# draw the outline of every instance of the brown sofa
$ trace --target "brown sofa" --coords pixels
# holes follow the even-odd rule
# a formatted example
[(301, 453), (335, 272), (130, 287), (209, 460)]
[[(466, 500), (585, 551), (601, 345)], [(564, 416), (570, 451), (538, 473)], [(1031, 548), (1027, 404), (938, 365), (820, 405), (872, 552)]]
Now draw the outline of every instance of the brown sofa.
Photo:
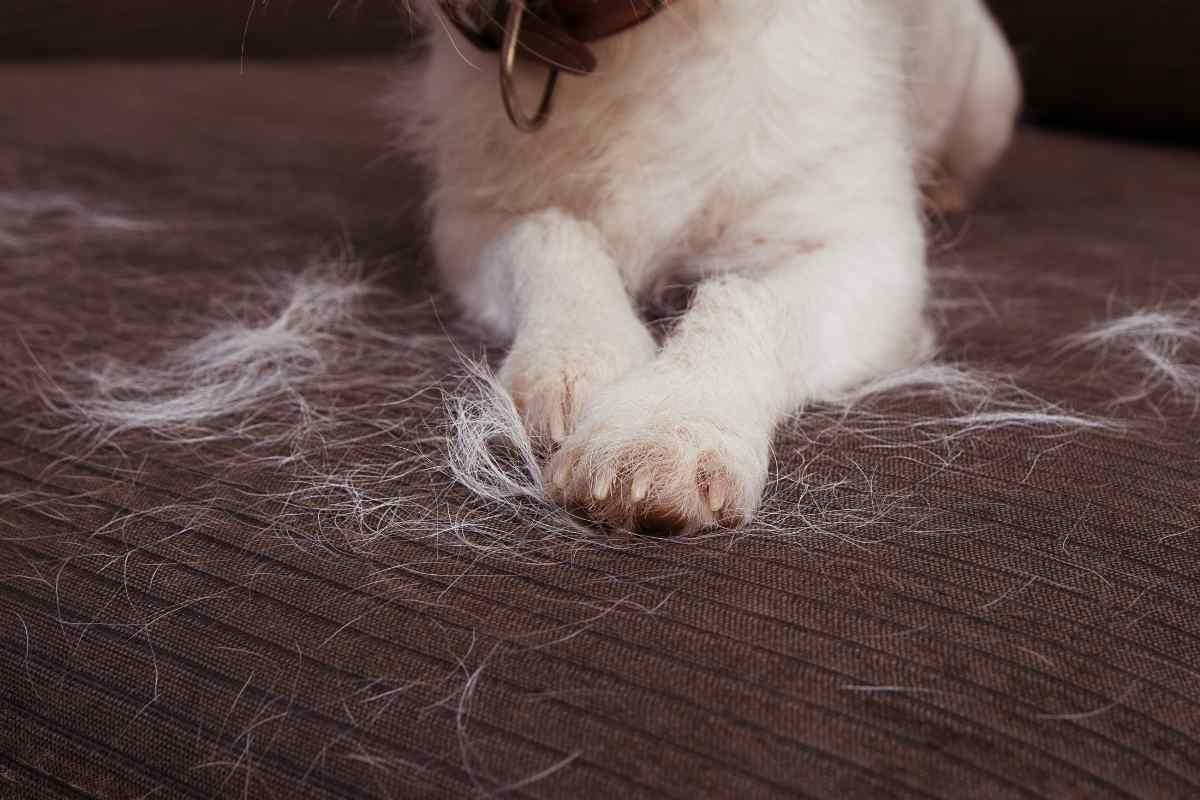
[[(582, 531), (533, 502), (487, 503), (447, 473), (439, 397), (397, 390), (434, 384), (455, 396), (456, 348), (479, 349), (433, 292), (421, 231), (419, 173), (391, 151), (376, 100), (398, 68), (392, 59), (304, 62), (0, 63), (0, 500), (0, 797), (772, 797), (1195, 797), (1200, 791), (1200, 423), (1186, 383), (1150, 382), (1138, 351), (1063, 346), (1094, 323), (1148, 310), (1179, 323), (1175, 366), (1197, 364), (1191, 304), (1200, 292), (1200, 156), (1190, 148), (1028, 128), (977, 210), (933, 226), (943, 360), (1009, 376), (1020, 391), (999, 402), (1008, 424), (953, 423), (969, 412), (934, 393), (887, 394), (853, 417), (817, 408), (780, 433), (767, 517), (750, 531), (679, 542)], [(373, 327), (337, 327), (322, 340), (341, 360), (251, 409), (162, 437), (138, 430), (85, 430), (54, 379), (120, 363), (156, 364), (221, 318), (270, 319), (273, 280), (300, 271), (317, 258), (362, 262), (378, 288), (361, 301)], [(1008, 19), (1031, 71), (1033, 109), (1046, 118), (1187, 139), (1196, 111), (1176, 102), (1196, 72), (1172, 73), (1175, 91), (1154, 97), (1061, 89), (1044, 67), (1044, 18), (1013, 2)], [(1053, 45), (1083, 63), (1108, 64), (1093, 31), (1077, 46)], [(301, 442), (288, 432), (332, 410)], [(1174, 24), (1195, 24), (1190, 5), (1175, 3)]]

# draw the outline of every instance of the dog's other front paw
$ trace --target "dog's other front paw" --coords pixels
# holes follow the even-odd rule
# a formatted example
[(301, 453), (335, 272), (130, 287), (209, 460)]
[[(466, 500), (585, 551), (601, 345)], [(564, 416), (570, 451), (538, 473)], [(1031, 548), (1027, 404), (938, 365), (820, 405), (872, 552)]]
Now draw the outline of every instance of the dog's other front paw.
[(559, 445), (575, 430), (576, 424), (597, 393), (653, 358), (656, 348), (653, 337), (639, 321), (634, 318), (629, 320), (585, 322), (577, 320), (570, 324), (518, 337), (499, 372), (499, 378), (509, 392), (530, 436), (543, 444)]
[(712, 527), (737, 528), (749, 522), (757, 511), (769, 467), (770, 432), (716, 408), (701, 409), (679, 395), (688, 390), (651, 376), (649, 380), (629, 380), (602, 394), (546, 468), (547, 481), (556, 500), (603, 523), (651, 535), (690, 533)]

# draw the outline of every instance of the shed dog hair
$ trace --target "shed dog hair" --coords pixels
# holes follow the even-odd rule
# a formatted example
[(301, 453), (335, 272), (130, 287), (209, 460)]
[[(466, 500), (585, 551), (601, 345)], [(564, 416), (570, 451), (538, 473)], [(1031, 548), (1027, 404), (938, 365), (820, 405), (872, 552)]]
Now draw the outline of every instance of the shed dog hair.
[[(531, 435), (553, 448), (545, 470), (558, 501), (605, 523), (654, 533), (739, 525), (753, 519), (767, 476), (774, 428), (796, 410), (927, 358), (934, 346), (923, 317), (927, 286), (923, 198), (955, 204), (975, 191), (1010, 139), (1021, 94), (1014, 58), (980, 0), (675, 0), (653, 19), (593, 45), (600, 66), (595, 76), (560, 80), (553, 116), (535, 135), (516, 131), (506, 117), (497, 91), (497, 56), (479, 51), (445, 19), (433, 0), (414, 9), (427, 22), (432, 38), (415, 82), (397, 93), (397, 113), (410, 124), (406, 139), (427, 161), (432, 175), (430, 203), (434, 252), (445, 281), (469, 315), (512, 343), (499, 374)], [(698, 283), (691, 306), (660, 344), (637, 314), (638, 303), (668, 282)], [(517, 85), (526, 106), (536, 103), (546, 72), (533, 63), (518, 63)]]

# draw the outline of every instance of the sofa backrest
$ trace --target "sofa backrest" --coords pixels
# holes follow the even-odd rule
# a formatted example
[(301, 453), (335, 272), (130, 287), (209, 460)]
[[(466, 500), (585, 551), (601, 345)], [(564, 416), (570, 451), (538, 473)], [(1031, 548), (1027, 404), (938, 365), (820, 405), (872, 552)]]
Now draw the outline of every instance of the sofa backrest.
[(1028, 118), (1043, 122), (1120, 134), (1147, 135), (1200, 143), (1200, 2), (1189, 0), (990, 0), (1018, 54), (1026, 84)]
[[(990, 0), (1018, 53), (1026, 79), (1028, 117), (1037, 121), (1110, 133), (1148, 135), (1200, 142), (1200, 0)], [(0, 58), (130, 57), (278, 57), (397, 49), (410, 39), (411, 24), (397, 0), (291, 0), (282, 3), (259, 0), (211, 0), (167, 3), (156, 0), (3, 0), (0, 4)]]

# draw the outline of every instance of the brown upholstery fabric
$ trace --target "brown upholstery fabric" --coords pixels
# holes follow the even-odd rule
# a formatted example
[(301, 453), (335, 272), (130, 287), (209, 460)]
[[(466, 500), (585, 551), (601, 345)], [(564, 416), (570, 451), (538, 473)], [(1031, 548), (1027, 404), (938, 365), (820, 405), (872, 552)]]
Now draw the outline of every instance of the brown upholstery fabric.
[[(299, 546), (322, 510), (290, 520), (298, 540), (276, 536), (278, 474), (253, 461), (218, 470), (199, 457), (126, 436), (119, 455), (25, 430), (15, 416), (39, 409), (31, 387), (0, 382), (0, 596), (0, 795), (16, 797), (462, 797), (504, 790), (516, 797), (1195, 797), (1200, 790), (1200, 449), (1192, 407), (1128, 408), (1135, 430), (1050, 437), (1019, 428), (967, 437), (955, 459), (941, 460), (915, 437), (898, 450), (835, 429), (816, 441), (780, 434), (774, 506), (795, 515), (898, 491), (924, 525), (884, 501), (856, 532), (858, 540), (815, 533), (720, 537), (685, 543), (613, 539), (613, 547), (570, 547), (528, 564), (471, 559), (432, 540), (386, 540), (367, 551)], [(414, 209), (422, 191), (410, 165), (386, 155), (386, 131), (372, 104), (393, 66), (365, 63), (342, 66), (151, 66), (11, 67), (0, 71), (0, 190), (57, 192), (169, 223), (139, 237), (54, 236), (58, 218), (34, 219), (51, 246), (0, 255), (0, 296), (15, 330), (3, 331), (0, 355), (27, 362), (22, 343), (45, 325), (64, 334), (38, 358), (103, 351), (137, 359), (158, 346), (114, 335), (114, 320), (134, 315), (172, 325), (253, 264), (305, 264), (316, 249), (347, 241), (407, 302), (395, 334), (439, 331), (442, 320), (422, 304), (430, 287)], [(1124, 304), (1156, 303), (1196, 297), (1200, 156), (1027, 131), (978, 212), (938, 227), (937, 265), (974, 276), (991, 312), (966, 320), (946, 306), (946, 357), (1020, 371), (1023, 385), (1071, 408), (1098, 409), (1130, 375), (1048, 355), (1051, 342)], [(401, 479), (432, 506), (472, 506), (436, 473)], [(161, 279), (114, 294), (105, 276), (131, 268)], [(423, 435), (398, 405), (395, 437)], [(806, 486), (841, 479), (841, 487), (815, 498)], [(387, 375), (361, 395), (370, 404), (386, 389)], [(367, 439), (354, 451), (364, 459), (382, 444)], [(501, 536), (527, 533), (500, 520)], [(134, 511), (129, 525), (103, 527)]]

